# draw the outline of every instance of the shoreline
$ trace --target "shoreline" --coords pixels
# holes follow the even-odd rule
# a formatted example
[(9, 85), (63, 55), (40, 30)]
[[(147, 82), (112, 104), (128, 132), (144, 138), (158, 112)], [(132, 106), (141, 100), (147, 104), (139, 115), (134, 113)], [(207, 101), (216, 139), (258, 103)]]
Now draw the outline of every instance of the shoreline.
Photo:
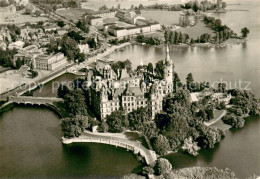
[[(225, 42), (219, 44), (205, 43), (186, 44), (170, 44), (169, 46), (177, 48), (197, 48), (195, 47), (200, 48), (220, 48), (236, 45), (240, 45), (245, 43), (248, 41), (245, 39), (237, 39), (237, 41)], [(162, 48), (164, 47), (164, 44), (156, 45), (152, 45), (146, 44), (144, 45), (140, 43), (136, 42), (132, 43), (132, 45), (139, 45), (151, 47)], [(232, 38), (235, 39), (237, 38)]]

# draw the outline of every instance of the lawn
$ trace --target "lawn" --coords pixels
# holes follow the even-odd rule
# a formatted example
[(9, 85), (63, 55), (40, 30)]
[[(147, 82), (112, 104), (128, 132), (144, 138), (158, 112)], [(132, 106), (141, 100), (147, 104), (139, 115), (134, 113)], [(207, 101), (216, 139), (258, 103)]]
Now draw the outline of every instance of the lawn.
[(77, 22), (79, 18), (80, 18), (89, 10), (85, 9), (81, 9), (73, 8), (69, 8), (71, 9), (61, 10), (57, 10), (56, 13), (57, 14), (64, 17), (65, 18), (69, 20), (74, 20), (72, 21)]
[(152, 10), (154, 11), (142, 11), (142, 15), (147, 19), (151, 19), (157, 21), (162, 25), (175, 25), (179, 24), (179, 20), (180, 12), (178, 11), (158, 11)]
[(183, 27), (180, 28), (176, 30), (178, 31), (182, 31), (180, 32), (188, 34), (190, 38), (197, 39), (197, 37), (201, 36), (202, 34), (207, 33), (211, 35), (212, 36), (214, 36), (215, 35), (213, 30), (209, 29), (211, 28), (206, 27), (204, 23), (200, 21), (198, 21), (198, 22), (195, 26)]
[(11, 17), (11, 18), (2, 22), (0, 20), (1, 24), (21, 24), (29, 22), (30, 23), (35, 23), (39, 21), (45, 21), (50, 20), (46, 17), (33, 17), (30, 15), (22, 14), (21, 12), (17, 12), (15, 17)]

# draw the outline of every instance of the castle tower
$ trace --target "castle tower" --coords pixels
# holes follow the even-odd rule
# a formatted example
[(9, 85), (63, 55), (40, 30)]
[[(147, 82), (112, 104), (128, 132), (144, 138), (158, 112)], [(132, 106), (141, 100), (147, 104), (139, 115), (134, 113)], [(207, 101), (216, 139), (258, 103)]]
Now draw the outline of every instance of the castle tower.
[(102, 86), (101, 91), (101, 102), (107, 102), (108, 100), (107, 90), (106, 90), (105, 86)]
[(170, 57), (168, 43), (166, 46), (166, 57), (164, 63), (164, 79), (167, 83), (171, 83), (173, 82), (174, 68), (173, 62), (171, 58)]

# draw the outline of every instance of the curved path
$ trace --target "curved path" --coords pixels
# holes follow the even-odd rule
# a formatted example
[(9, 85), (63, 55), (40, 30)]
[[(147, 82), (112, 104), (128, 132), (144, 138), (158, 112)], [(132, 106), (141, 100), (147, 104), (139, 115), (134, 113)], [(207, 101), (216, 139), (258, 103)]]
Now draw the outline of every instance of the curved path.
[(207, 126), (210, 126), (214, 124), (218, 121), (223, 117), (226, 115), (227, 111), (225, 110), (224, 109), (220, 116), (218, 116), (218, 117), (207, 122), (205, 122), (203, 123)]
[(66, 138), (62, 138), (64, 144), (68, 144), (78, 142), (79, 142), (99, 143), (113, 145), (117, 147), (118, 146), (132, 151), (136, 154), (140, 154), (145, 160), (148, 165), (154, 163), (157, 159), (155, 152), (147, 149), (142, 145), (139, 143), (135, 141), (131, 141), (127, 139), (120, 138), (111, 136), (106, 136), (100, 135), (93, 133), (91, 133), (87, 132), (89, 133), (84, 133), (80, 136), (75, 138), (68, 139)]

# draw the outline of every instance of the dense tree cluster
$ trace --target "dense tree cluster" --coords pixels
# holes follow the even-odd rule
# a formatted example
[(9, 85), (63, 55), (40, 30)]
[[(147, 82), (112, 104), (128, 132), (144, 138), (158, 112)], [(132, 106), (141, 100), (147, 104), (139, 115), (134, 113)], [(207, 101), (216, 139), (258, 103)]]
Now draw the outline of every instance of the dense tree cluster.
[(64, 132), (64, 137), (70, 138), (71, 137), (77, 137), (81, 135), (87, 127), (89, 127), (88, 121), (88, 117), (86, 116), (80, 115), (76, 115), (76, 116), (65, 118), (62, 119), (61, 124), (62, 131)]
[(77, 61), (81, 62), (85, 60), (85, 54), (81, 53), (80, 54), (80, 50), (78, 46), (78, 42), (85, 39), (78, 33), (73, 31), (70, 31), (62, 37), (62, 39), (58, 41), (51, 39), (49, 45), (48, 43), (46, 52), (50, 54), (52, 53), (56, 53), (61, 52), (67, 57), (69, 61), (74, 61), (79, 60)]
[(115, 45), (121, 44), (127, 42), (131, 41), (130, 40), (130, 37), (127, 37), (127, 39), (124, 35), (123, 39), (119, 40), (118, 38), (110, 39), (109, 42), (110, 44)]
[(68, 112), (72, 115), (74, 116), (77, 115), (87, 115), (87, 107), (85, 101), (85, 97), (83, 91), (79, 89), (75, 89), (68, 92), (69, 93), (64, 96), (64, 103)]
[(12, 61), (12, 60), (14, 57), (14, 55), (18, 53), (16, 49), (8, 50), (10, 49), (2, 50), (2, 48), (0, 48), (0, 65), (4, 67), (12, 67), (13, 69), (14, 65)]
[(191, 9), (195, 12), (199, 11), (197, 10), (201, 10), (201, 9), (198, 4), (197, 2), (189, 1), (191, 2), (186, 3), (183, 5), (181, 5), (181, 8), (186, 9)]
[(248, 115), (252, 116), (256, 116), (260, 114), (259, 107), (259, 102), (251, 91), (245, 90), (234, 89), (229, 91), (233, 97), (230, 102), (233, 106), (234, 105), (233, 109), (235, 109), (235, 114), (238, 115), (241, 113), (240, 117), (241, 116), (248, 116)]
[(138, 35), (136, 38), (136, 42), (141, 43), (145, 43), (149, 45), (158, 45), (162, 43), (162, 41), (157, 37), (151, 37), (153, 36), (149, 37), (146, 37), (142, 34)]
[(166, 173), (170, 173), (172, 169), (172, 165), (171, 164), (167, 159), (163, 158), (159, 158), (156, 163), (155, 166), (155, 172), (156, 174), (165, 176), (168, 174)]
[(168, 29), (166, 29), (165, 32), (164, 36), (165, 38), (166, 43), (173, 44), (174, 44), (187, 43), (189, 42), (189, 35), (181, 32), (179, 31), (180, 32), (174, 31), (172, 31)]
[(118, 78), (121, 78), (121, 74), (123, 69), (126, 69), (129, 74), (132, 72), (132, 64), (130, 60), (128, 59), (124, 61), (118, 61), (111, 64), (111, 67), (115, 73), (120, 77)]
[(205, 16), (204, 19), (204, 23), (210, 27), (210, 28), (216, 32), (215, 41), (217, 43), (223, 42), (224, 41), (228, 39), (234, 35), (234, 33), (228, 26), (224, 25), (222, 25), (222, 21), (219, 19), (215, 19), (217, 18)]
[(88, 33), (89, 33), (89, 26), (88, 26), (86, 21), (82, 20), (80, 20), (76, 23), (76, 27), (82, 30), (83, 32)]
[(109, 131), (112, 132), (122, 132), (128, 128), (129, 126), (129, 122), (126, 115), (125, 115), (124, 111), (120, 110), (112, 112), (107, 118), (107, 121), (106, 121), (109, 126)]
[(231, 114), (224, 116), (222, 119), (224, 122), (225, 123), (232, 126), (233, 127), (238, 128), (242, 128), (244, 125), (245, 120), (240, 116), (236, 116), (232, 114)]
[(17, 41), (18, 36), (21, 35), (21, 31), (20, 28), (13, 24), (11, 25), (7, 25), (7, 27), (10, 33), (11, 38), (13, 42)]

